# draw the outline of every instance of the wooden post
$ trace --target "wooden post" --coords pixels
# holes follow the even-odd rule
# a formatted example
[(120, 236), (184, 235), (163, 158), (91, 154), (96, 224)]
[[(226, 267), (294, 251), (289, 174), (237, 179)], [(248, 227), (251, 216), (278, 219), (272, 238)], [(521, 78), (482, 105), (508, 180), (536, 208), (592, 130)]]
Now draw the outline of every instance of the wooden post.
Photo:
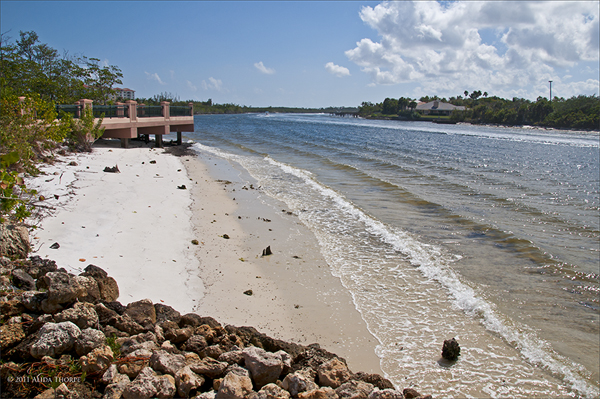
[(163, 145), (162, 134), (155, 134), (156, 147), (159, 148), (163, 148)]
[(178, 131), (177, 134), (177, 145), (181, 145), (182, 143), (182, 132)]
[(122, 138), (120, 139), (121, 143), (121, 148), (128, 148), (129, 146), (129, 139), (127, 138)]

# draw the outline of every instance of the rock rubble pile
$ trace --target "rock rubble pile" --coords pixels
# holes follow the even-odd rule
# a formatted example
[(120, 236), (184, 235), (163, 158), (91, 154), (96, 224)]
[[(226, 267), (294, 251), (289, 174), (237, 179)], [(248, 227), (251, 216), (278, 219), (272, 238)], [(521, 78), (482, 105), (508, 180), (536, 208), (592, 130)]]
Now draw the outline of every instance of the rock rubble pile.
[(396, 390), (390, 381), (379, 375), (350, 371), (344, 359), (322, 349), (316, 344), (304, 346), (271, 338), (251, 327), (224, 326), (214, 319), (191, 313), (182, 315), (170, 306), (143, 300), (124, 305), (118, 302), (119, 289), (115, 280), (99, 267), (90, 264), (78, 277), (58, 268), (55, 262), (35, 256), (25, 260), (12, 261), (0, 256), (0, 337), (2, 360), (0, 371), (3, 397), (70, 398), (231, 398), (269, 399), (274, 398), (367, 398), (371, 399), (424, 397), (412, 389)]

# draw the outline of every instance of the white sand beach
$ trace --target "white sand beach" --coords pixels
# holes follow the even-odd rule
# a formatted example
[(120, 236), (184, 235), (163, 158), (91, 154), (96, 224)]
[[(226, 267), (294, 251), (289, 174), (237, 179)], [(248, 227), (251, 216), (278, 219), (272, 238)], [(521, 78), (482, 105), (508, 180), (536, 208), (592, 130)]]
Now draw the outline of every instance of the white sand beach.
[[(306, 345), (314, 343), (345, 358), (353, 371), (382, 373), (375, 352), (377, 342), (355, 308), (351, 297), (337, 278), (332, 276), (313, 235), (295, 216), (253, 187), (251, 179), (226, 161), (195, 156), (178, 157), (142, 144), (134, 148), (121, 149), (117, 141), (101, 140), (90, 154), (74, 154), (60, 157), (60, 162), (41, 168), (44, 173), (29, 182), (46, 198), (46, 205), (56, 207), (54, 214), (42, 220), (39, 228), (33, 232), (34, 254), (54, 260), (69, 272), (80, 273), (89, 263), (101, 267), (117, 280), (120, 290), (119, 302), (125, 304), (145, 298), (171, 306), (183, 314), (190, 312), (213, 317), (224, 324), (252, 326), (272, 337)], [(106, 173), (103, 168), (118, 166), (120, 173)], [(271, 246), (272, 256), (260, 256), (267, 246)], [(55, 243), (60, 244), (58, 250), (50, 247)]]

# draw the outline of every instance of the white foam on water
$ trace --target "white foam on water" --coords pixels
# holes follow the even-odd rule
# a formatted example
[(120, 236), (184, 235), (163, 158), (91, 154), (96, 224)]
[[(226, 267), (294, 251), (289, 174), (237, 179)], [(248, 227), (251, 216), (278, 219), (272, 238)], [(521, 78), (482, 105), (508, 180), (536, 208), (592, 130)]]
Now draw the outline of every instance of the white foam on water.
[[(504, 317), (453, 271), (451, 265), (457, 258), (444, 252), (441, 247), (422, 242), (406, 232), (386, 225), (366, 214), (338, 193), (315, 180), (313, 174), (269, 158), (259, 159), (227, 153), (216, 148), (195, 144), (196, 149), (239, 163), (264, 186), (267, 193), (285, 202), (293, 209), (299, 212), (300, 219), (316, 234), (332, 272), (350, 292), (370, 331), (378, 340), (377, 354), (382, 360), (382, 367), (386, 373), (395, 368), (418, 364), (410, 378), (420, 378), (415, 373), (430, 374), (427, 378), (438, 384), (447, 383), (449, 373), (466, 388), (471, 384), (480, 384), (474, 391), (493, 396), (513, 395), (517, 396), (580, 395), (586, 397), (597, 397), (600, 391), (585, 380), (583, 367), (556, 353), (547, 342), (539, 339), (533, 331)], [(551, 383), (539, 379), (527, 380), (531, 371), (514, 365), (519, 359), (509, 357), (504, 349), (486, 349), (486, 353), (477, 353), (481, 349), (473, 348), (469, 360), (455, 365), (452, 370), (440, 368), (438, 364), (414, 357), (419, 347), (436, 348), (439, 344), (434, 338), (441, 328), (453, 329), (449, 321), (433, 315), (431, 307), (432, 297), (440, 307), (449, 306), (445, 311), (456, 309), (491, 332), (498, 335), (528, 361), (562, 379), (573, 392), (569, 393)], [(501, 384), (488, 374), (480, 375), (482, 369), (488, 371), (493, 367), (496, 378), (508, 372), (514, 375), (509, 387)], [(449, 386), (444, 390), (448, 394), (469, 396), (469, 392)], [(403, 292), (403, 287), (410, 286), (417, 281), (416, 292)], [(400, 336), (404, 338), (404, 350), (394, 346)], [(456, 323), (469, 323), (454, 315)], [(447, 295), (440, 295), (439, 286), (443, 287)], [(417, 270), (422, 278), (418, 279), (413, 270)], [(389, 314), (392, 307), (397, 314)]]

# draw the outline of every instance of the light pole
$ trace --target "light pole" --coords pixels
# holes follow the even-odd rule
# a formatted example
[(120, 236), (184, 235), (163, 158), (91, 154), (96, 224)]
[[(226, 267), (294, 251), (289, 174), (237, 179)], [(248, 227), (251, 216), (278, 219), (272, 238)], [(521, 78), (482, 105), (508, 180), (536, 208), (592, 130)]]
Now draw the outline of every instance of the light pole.
[(552, 82), (554, 82), (550, 80), (549, 82), (550, 86), (550, 95), (549, 100), (552, 101)]

